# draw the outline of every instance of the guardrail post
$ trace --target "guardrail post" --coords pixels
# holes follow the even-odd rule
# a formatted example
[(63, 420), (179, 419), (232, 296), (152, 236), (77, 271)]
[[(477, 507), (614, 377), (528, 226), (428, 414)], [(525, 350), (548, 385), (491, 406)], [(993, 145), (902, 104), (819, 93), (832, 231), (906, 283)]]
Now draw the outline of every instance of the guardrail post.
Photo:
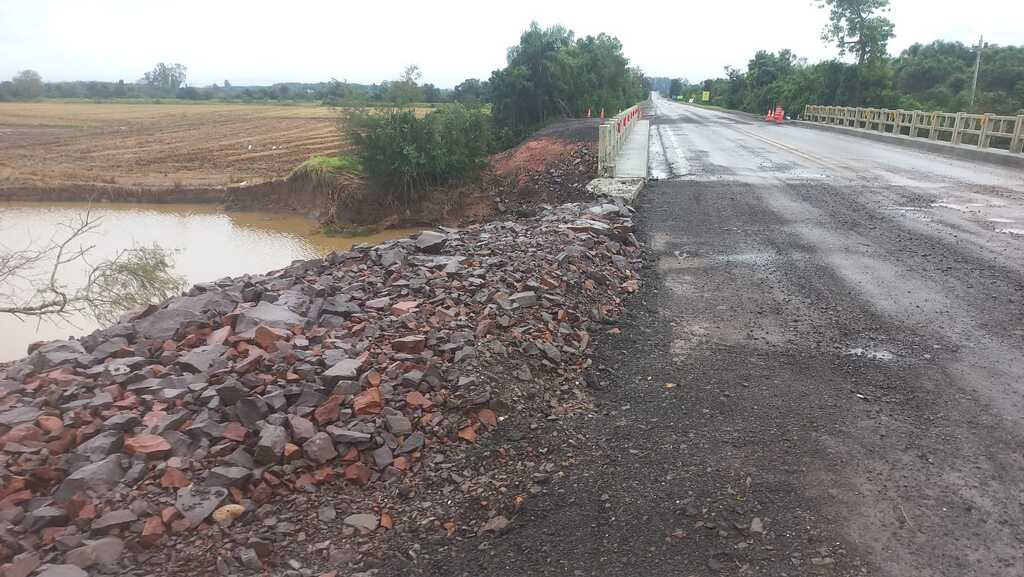
[(919, 120), (919, 111), (915, 110), (911, 114), (910, 137), (913, 138), (917, 137), (918, 124)]
[(981, 123), (978, 141), (978, 148), (981, 149), (988, 148), (990, 139), (989, 133), (991, 125), (991, 117), (994, 116), (990, 113), (986, 113), (981, 120)]
[(1010, 151), (1018, 153), (1024, 152), (1024, 114), (1016, 116), (1014, 135), (1011, 141)]
[(902, 127), (903, 126), (902, 121), (904, 110), (899, 108), (895, 113), (893, 129), (893, 134), (897, 135), (901, 135)]
[(930, 121), (929, 140), (937, 140), (938, 136), (938, 125), (940, 121), (940, 113), (936, 112), (932, 112)]
[(951, 139), (951, 143), (957, 145), (961, 144), (962, 140), (962, 133), (961, 133), (965, 119), (965, 112), (957, 112)]

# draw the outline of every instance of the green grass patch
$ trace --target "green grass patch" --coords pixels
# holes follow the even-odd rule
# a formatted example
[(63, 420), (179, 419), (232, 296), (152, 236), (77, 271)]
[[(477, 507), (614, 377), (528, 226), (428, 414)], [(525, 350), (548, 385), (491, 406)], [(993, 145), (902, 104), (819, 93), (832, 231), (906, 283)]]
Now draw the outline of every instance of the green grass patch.
[(381, 230), (379, 225), (367, 225), (339, 224), (335, 223), (324, 226), (322, 229), (324, 235), (330, 237), (340, 237), (344, 238), (372, 236)]
[(289, 177), (291, 179), (302, 179), (327, 184), (336, 177), (345, 174), (357, 174), (361, 172), (362, 168), (357, 158), (345, 155), (317, 155), (308, 159), (293, 170)]

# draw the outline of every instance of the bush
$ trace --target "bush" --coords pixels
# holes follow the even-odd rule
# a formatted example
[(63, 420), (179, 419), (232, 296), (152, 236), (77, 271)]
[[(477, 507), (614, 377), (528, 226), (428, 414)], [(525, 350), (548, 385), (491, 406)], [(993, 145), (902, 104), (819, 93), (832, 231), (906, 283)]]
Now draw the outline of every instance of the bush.
[(419, 119), (413, 110), (403, 109), (379, 110), (361, 110), (350, 114), (345, 123), (349, 130), (366, 176), (386, 193), (385, 201), (400, 209), (406, 209), (423, 200), (431, 188), (462, 180), (473, 174), (482, 166), (490, 144), (490, 119), (483, 110), (450, 103)]

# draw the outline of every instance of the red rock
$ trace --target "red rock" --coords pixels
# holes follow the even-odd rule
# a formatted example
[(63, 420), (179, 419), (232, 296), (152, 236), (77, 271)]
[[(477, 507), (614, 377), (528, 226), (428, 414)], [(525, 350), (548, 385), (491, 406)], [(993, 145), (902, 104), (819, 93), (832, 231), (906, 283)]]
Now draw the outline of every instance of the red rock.
[(383, 407), (383, 399), (379, 388), (372, 388), (364, 391), (355, 397), (353, 404), (355, 414), (359, 416), (370, 415), (375, 415), (380, 413)]
[(39, 427), (44, 431), (52, 435), (58, 435), (63, 432), (64, 428), (63, 422), (60, 418), (52, 416), (45, 415), (39, 417), (38, 420)]
[(301, 457), (302, 456), (302, 452), (300, 447), (292, 443), (287, 443), (284, 448), (283, 457), (285, 462), (289, 462)]
[(168, 414), (161, 410), (152, 410), (144, 415), (142, 419), (142, 424), (148, 427), (157, 424)]
[(1, 499), (0, 500), (0, 510), (5, 510), (30, 500), (34, 496), (30, 490), (24, 489), (26, 490), (17, 491), (10, 494)]
[(248, 432), (246, 428), (239, 423), (233, 421), (226, 424), (223, 434), (224, 437), (230, 440), (238, 442), (243, 442)]
[(291, 333), (286, 330), (268, 327), (264, 325), (259, 325), (255, 330), (254, 341), (263, 349), (267, 351), (272, 351), (276, 350), (276, 344), (278, 341), (285, 340), (291, 337)]
[(179, 469), (171, 467), (167, 467), (160, 481), (160, 485), (165, 488), (180, 488), (188, 486), (191, 482), (185, 474)]
[(348, 451), (339, 459), (342, 464), (349, 464), (357, 462), (360, 458), (360, 454), (358, 450), (354, 447), (350, 447)]
[(397, 352), (409, 354), (417, 354), (425, 351), (426, 339), (423, 335), (414, 335), (394, 340), (391, 343), (392, 349)]
[(486, 409), (480, 409), (477, 413), (478, 420), (484, 425), (489, 428), (495, 428), (497, 425), (497, 416), (493, 410), (484, 408)]
[(175, 520), (178, 516), (178, 512), (176, 507), (172, 506), (168, 506), (161, 509), (160, 517), (164, 524), (170, 523)]
[(17, 443), (22, 444), (28, 441), (39, 441), (43, 435), (43, 431), (31, 423), (23, 423), (13, 427), (6, 433), (0, 437), (0, 444), (11, 443)]
[(392, 516), (386, 512), (381, 512), (379, 523), (381, 528), (388, 529), (392, 529), (394, 522)]
[(151, 516), (145, 520), (140, 539), (140, 543), (145, 547), (152, 547), (156, 545), (165, 537), (166, 529), (164, 523), (159, 516)]
[(367, 466), (359, 462), (347, 466), (344, 471), (344, 480), (361, 485), (366, 485), (370, 480), (372, 472)]
[(402, 301), (391, 306), (390, 313), (395, 316), (402, 316), (411, 312), (414, 312), (418, 307), (421, 301)]
[(340, 408), (341, 404), (344, 399), (341, 395), (332, 395), (314, 411), (314, 419), (317, 424), (321, 426), (336, 422), (340, 415)]
[(143, 455), (150, 459), (157, 459), (165, 457), (170, 453), (171, 446), (164, 438), (157, 435), (147, 434), (142, 434), (131, 437), (125, 438), (124, 448), (127, 453)]
[(26, 477), (16, 476), (5, 476), (3, 485), (0, 488), (0, 498), (4, 498), (14, 493), (25, 489), (27, 485)]
[(232, 328), (229, 324), (213, 331), (207, 336), (206, 341), (207, 345), (223, 344), (232, 334)]
[(468, 426), (459, 431), (458, 437), (468, 442), (472, 443), (476, 441), (477, 435), (475, 428), (472, 426)]
[(405, 397), (406, 403), (411, 407), (425, 409), (432, 407), (432, 402), (421, 393), (414, 390), (407, 393)]

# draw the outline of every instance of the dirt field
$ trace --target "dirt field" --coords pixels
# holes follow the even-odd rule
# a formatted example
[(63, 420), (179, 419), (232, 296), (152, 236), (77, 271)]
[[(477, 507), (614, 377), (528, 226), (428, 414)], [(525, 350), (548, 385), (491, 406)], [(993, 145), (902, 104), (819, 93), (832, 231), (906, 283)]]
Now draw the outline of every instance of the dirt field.
[(286, 175), (291, 169), (311, 155), (337, 151), (343, 139), (336, 129), (337, 110), (324, 107), (248, 104), (141, 104), (38, 102), (34, 103), (0, 103), (0, 196), (4, 190), (40, 188), (66, 188), (82, 184), (158, 188), (183, 187), (191, 188), (260, 182)]

